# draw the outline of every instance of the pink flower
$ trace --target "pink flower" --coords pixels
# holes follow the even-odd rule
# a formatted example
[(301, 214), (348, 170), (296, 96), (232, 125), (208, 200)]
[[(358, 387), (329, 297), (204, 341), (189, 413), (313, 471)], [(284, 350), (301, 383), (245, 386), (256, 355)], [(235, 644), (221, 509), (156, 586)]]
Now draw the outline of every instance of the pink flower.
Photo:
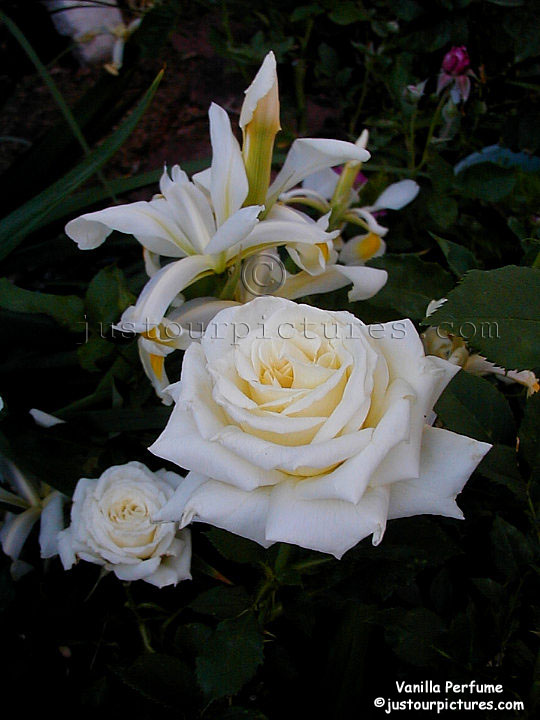
[(441, 71), (438, 77), (437, 90), (437, 94), (440, 94), (447, 86), (451, 85), (450, 93), (452, 100), (456, 105), (460, 102), (466, 102), (469, 96), (471, 87), (470, 76), (475, 76), (469, 66), (470, 66), (469, 56), (465, 46), (457, 46), (452, 48), (445, 56), (442, 63)]
[(455, 76), (461, 75), (469, 68), (470, 62), (468, 53), (465, 46), (456, 47), (456, 46), (451, 48), (451, 49), (445, 56), (442, 63), (442, 71), (450, 75)]

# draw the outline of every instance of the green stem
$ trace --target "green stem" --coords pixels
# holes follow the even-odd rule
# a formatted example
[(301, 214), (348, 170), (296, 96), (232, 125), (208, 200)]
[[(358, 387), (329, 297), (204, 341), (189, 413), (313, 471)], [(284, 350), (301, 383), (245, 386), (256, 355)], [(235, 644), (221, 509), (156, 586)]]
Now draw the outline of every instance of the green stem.
[(304, 82), (305, 84), (306, 67), (306, 63), (303, 58), (299, 58), (294, 65), (294, 71), (295, 89), (297, 109), (297, 131), (299, 135), (304, 135), (306, 131), (306, 104)]
[(526, 486), (527, 503), (531, 517), (533, 526), (534, 526), (538, 540), (540, 541), (540, 529), (537, 517), (536, 509), (530, 492), (531, 486), (531, 482), (529, 481)]
[(279, 549), (277, 555), (274, 567), (276, 575), (284, 570), (288, 562), (292, 549), (292, 545), (285, 543), (280, 543)]
[(368, 80), (370, 73), (368, 66), (366, 64), (362, 85), (362, 90), (354, 113), (349, 124), (349, 131), (352, 136), (357, 135), (356, 128), (367, 94), (368, 84)]
[[(235, 40), (231, 29), (228, 10), (226, 0), (223, 0), (221, 4), (222, 24), (227, 40), (228, 49), (232, 51), (235, 46)], [(236, 65), (243, 77), (245, 82), (249, 83), (250, 81), (249, 75), (244, 65), (236, 61)]]
[(146, 652), (151, 653), (155, 653), (155, 651), (151, 645), (150, 641), (150, 637), (145, 624), (139, 614), (131, 593), (130, 582), (124, 583), (127, 600), (126, 605), (133, 613), (136, 620), (141, 639)]
[(429, 147), (432, 140), (435, 129), (438, 124), (443, 107), (447, 99), (448, 92), (444, 92), (438, 104), (430, 124), (426, 141), (420, 163), (417, 167), (411, 168), (415, 172), (419, 171), (426, 163), (429, 155)]
[(233, 300), (235, 296), (237, 287), (241, 272), (241, 262), (237, 262), (229, 271), (229, 276), (219, 296), (223, 300)]
[(406, 143), (408, 147), (409, 155), (409, 168), (411, 172), (414, 172), (416, 159), (415, 138), (415, 125), (417, 114), (417, 109), (415, 109), (411, 115), (409, 126), (409, 131), (408, 138), (406, 135)]
[(306, 112), (305, 79), (307, 68), (305, 54), (314, 24), (314, 20), (312, 18), (307, 21), (305, 34), (300, 40), (300, 58), (297, 59), (294, 68), (295, 91), (297, 107), (297, 130), (299, 135), (305, 135), (307, 123)]

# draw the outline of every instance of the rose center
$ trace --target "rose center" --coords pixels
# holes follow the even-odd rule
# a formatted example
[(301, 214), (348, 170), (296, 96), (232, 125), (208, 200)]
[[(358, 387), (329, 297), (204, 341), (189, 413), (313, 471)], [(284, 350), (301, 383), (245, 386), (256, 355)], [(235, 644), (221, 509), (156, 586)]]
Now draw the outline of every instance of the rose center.
[(263, 366), (261, 368), (259, 380), (263, 385), (278, 385), (284, 388), (289, 388), (292, 386), (294, 379), (294, 369), (290, 361), (285, 358), (278, 358), (271, 365)]
[(108, 509), (108, 516), (111, 521), (114, 522), (128, 523), (142, 520), (148, 516), (148, 509), (145, 505), (140, 503), (136, 500), (131, 498), (126, 498), (115, 503)]

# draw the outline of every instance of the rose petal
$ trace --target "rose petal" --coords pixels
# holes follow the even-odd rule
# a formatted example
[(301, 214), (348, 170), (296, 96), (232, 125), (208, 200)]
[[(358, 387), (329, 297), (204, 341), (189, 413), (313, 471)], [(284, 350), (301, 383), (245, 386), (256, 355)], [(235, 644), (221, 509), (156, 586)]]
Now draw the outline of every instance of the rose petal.
[(329, 553), (340, 559), (345, 552), (371, 533), (374, 533), (374, 542), (380, 542), (386, 523), (389, 492), (385, 487), (367, 491), (357, 505), (339, 500), (309, 500), (301, 498), (298, 491), (301, 486), (290, 481), (281, 484), (272, 489), (265, 535), (268, 542), (286, 542), (322, 552)]
[(423, 434), (420, 470), (419, 478), (395, 483), (390, 486), (390, 500), (388, 518), (395, 518), (421, 514), (434, 514), (461, 519), (463, 515), (455, 501), (456, 496), (460, 493), (471, 474), (492, 445), (442, 429), (425, 426)]

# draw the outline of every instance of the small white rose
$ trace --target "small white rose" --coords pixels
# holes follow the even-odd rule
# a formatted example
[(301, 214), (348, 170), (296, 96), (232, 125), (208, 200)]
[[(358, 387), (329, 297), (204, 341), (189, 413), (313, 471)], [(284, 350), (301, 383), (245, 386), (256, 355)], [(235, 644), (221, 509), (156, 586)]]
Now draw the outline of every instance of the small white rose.
[(156, 523), (153, 518), (172, 496), (181, 478), (173, 473), (162, 470), (155, 473), (139, 462), (130, 462), (124, 465), (110, 467), (97, 479), (82, 478), (78, 483), (73, 498), (70, 527), (58, 534), (59, 553), (65, 569), (70, 569), (78, 559), (96, 563), (115, 573), (123, 581), (143, 580), (159, 587), (175, 584), (182, 580), (190, 579), (191, 545), (190, 531), (179, 531), (176, 522)]
[(280, 298), (264, 297), (219, 312), (206, 330), (200, 345), (191, 345), (184, 356), (181, 382), (169, 388), (176, 404), (167, 426), (150, 451), (191, 471), (157, 517), (162, 520), (179, 520), (182, 527), (197, 519), (252, 539), (266, 546), (280, 540), (339, 556), (371, 533), (375, 544), (381, 540), (388, 519), (426, 513), (462, 518), (455, 499), (490, 445), (426, 424), (437, 398), (459, 367), (424, 353), (420, 338), (410, 319), (367, 327), (349, 312), (329, 312)]

